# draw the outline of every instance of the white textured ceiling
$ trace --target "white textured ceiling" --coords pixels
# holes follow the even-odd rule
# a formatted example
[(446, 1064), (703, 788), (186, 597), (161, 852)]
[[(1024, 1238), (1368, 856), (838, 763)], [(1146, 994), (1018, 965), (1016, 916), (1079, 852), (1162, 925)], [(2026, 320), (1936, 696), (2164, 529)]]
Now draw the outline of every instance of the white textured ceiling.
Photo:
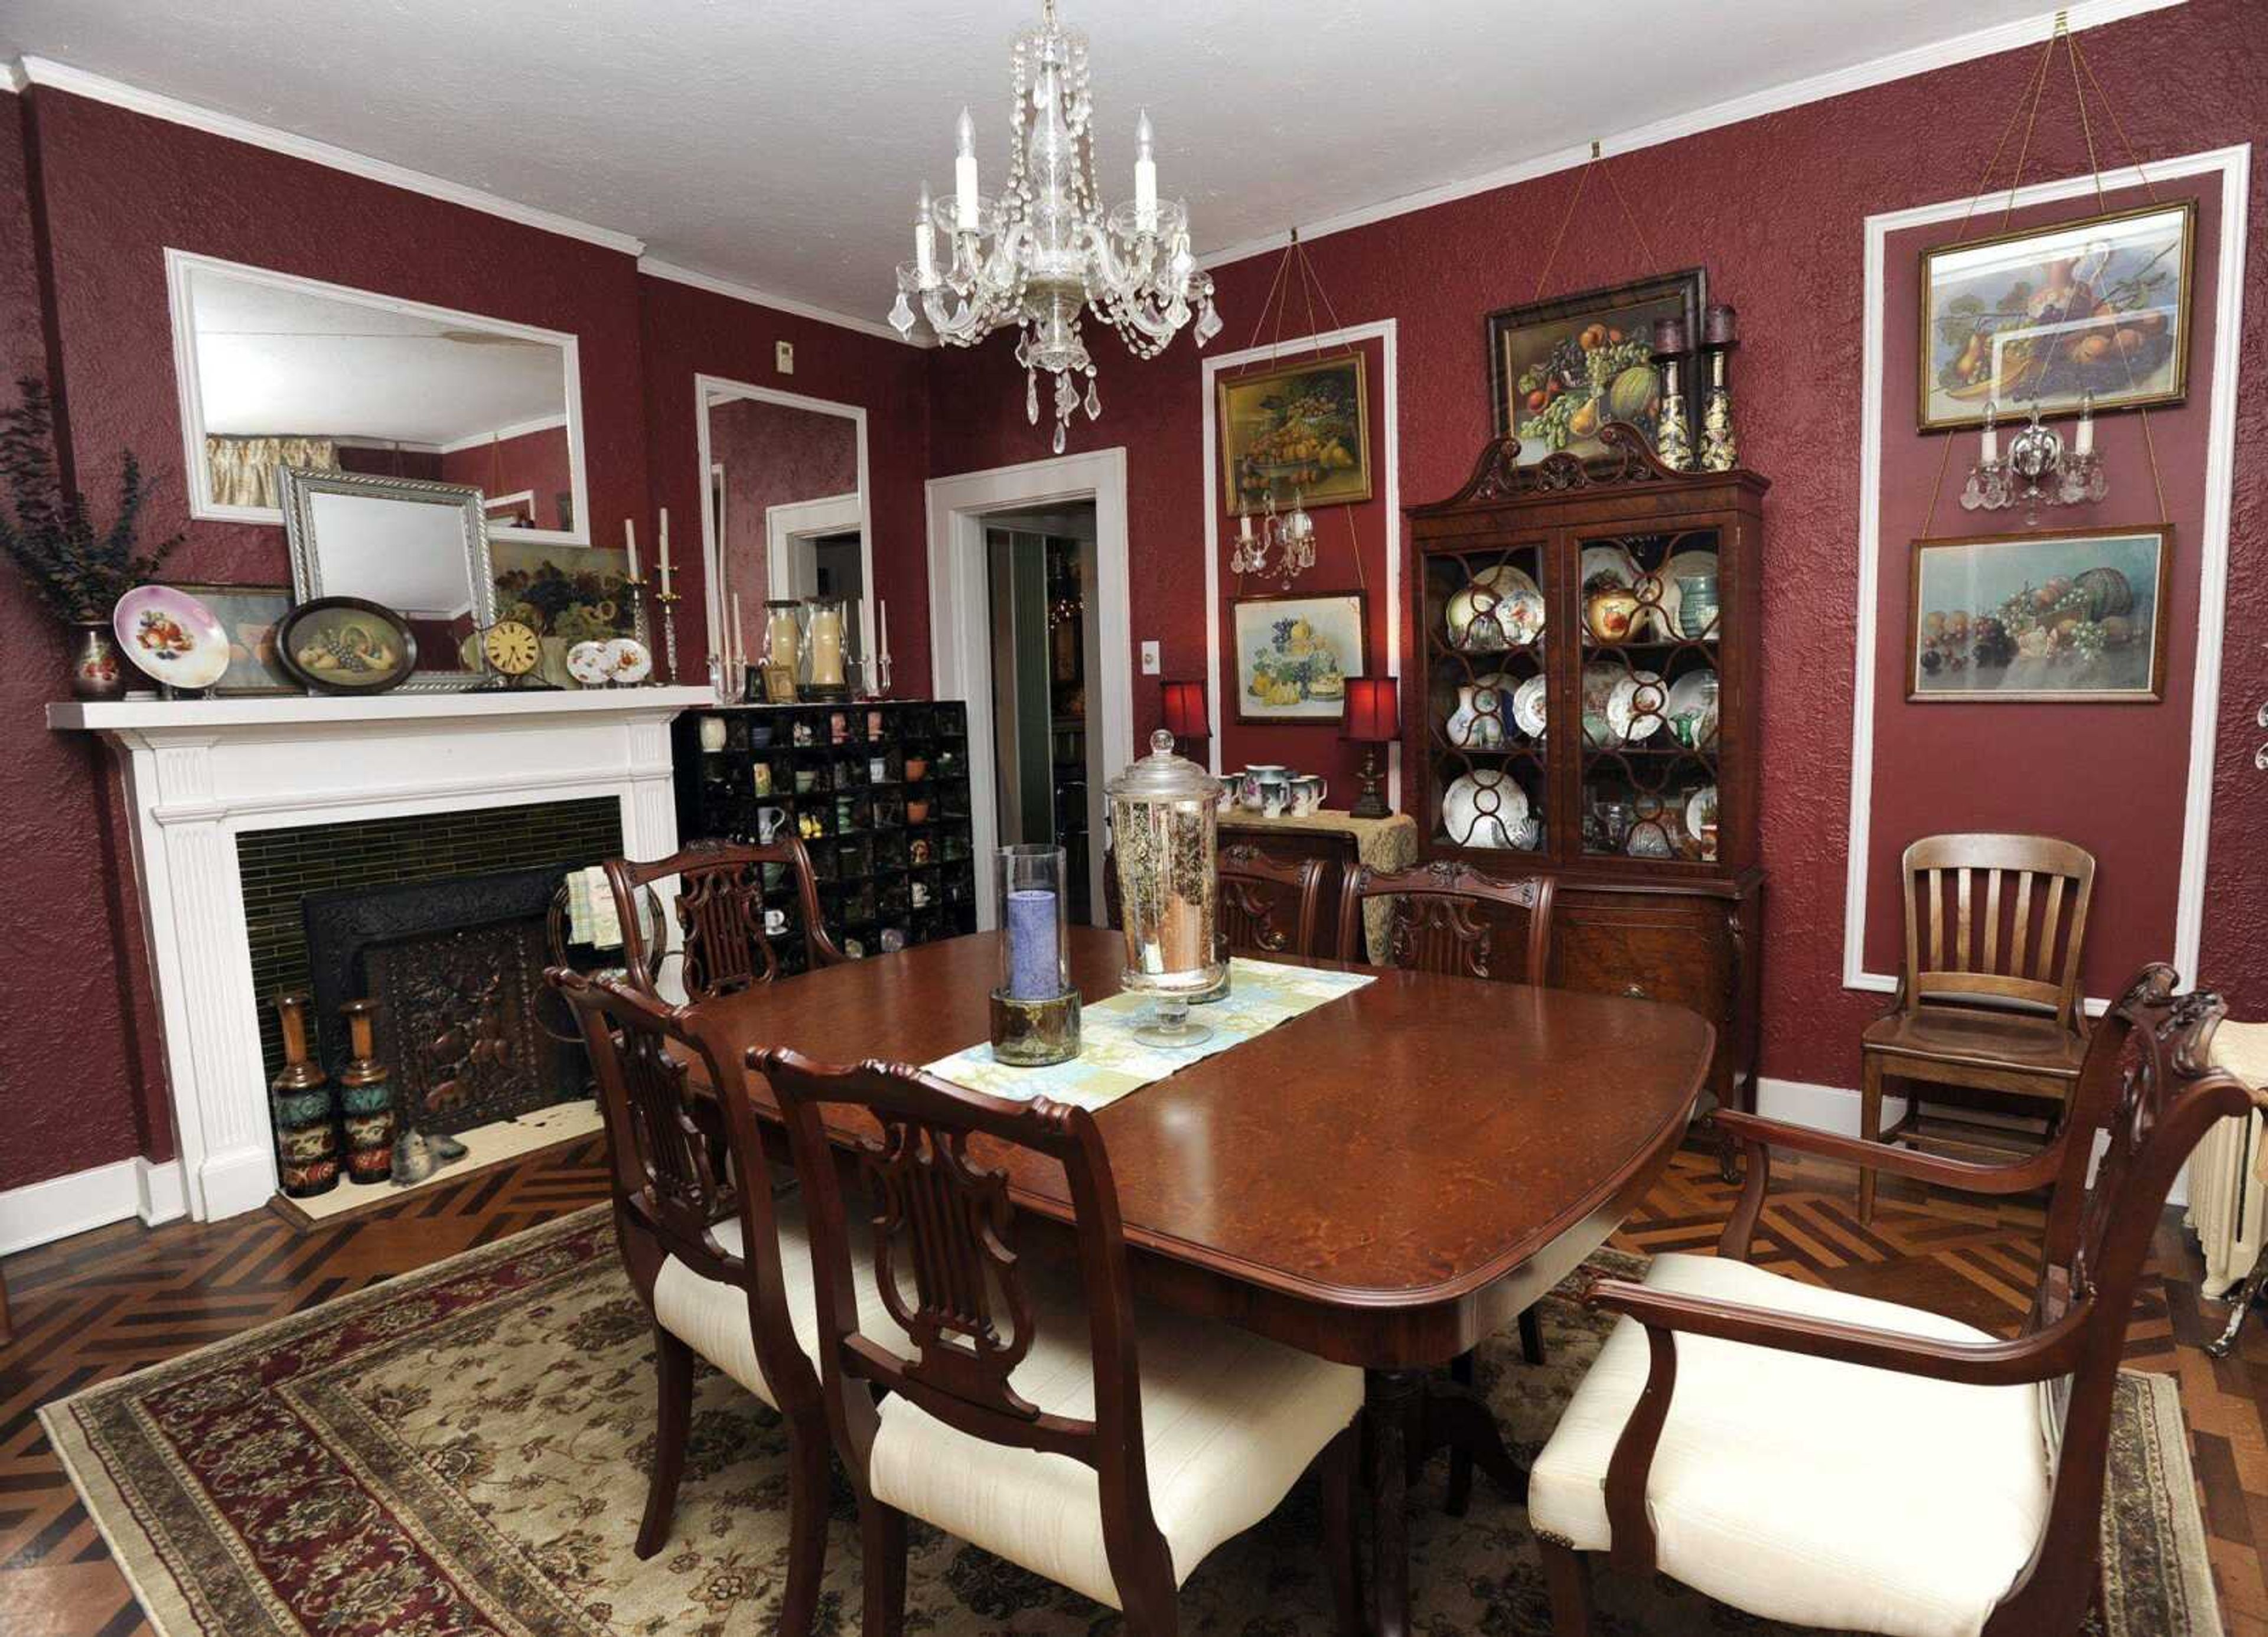
[[(1038, 0), (9, 0), (0, 10), (0, 59), (33, 55), (644, 239), (655, 257), (826, 308), (879, 319), (888, 305), (918, 182), (950, 185), (952, 121), (964, 101), (974, 108), (987, 173), (1004, 163), (1009, 40), (1038, 14)], [(1130, 194), (1133, 121), (1146, 104), (1157, 126), (1163, 191), (1189, 200), (1201, 254), (1463, 180), (1755, 92), (2043, 13), (2041, 0), (1620, 0), (1611, 7), (1513, 0), (1062, 0), (1065, 22), (1091, 36), (1105, 193)]]

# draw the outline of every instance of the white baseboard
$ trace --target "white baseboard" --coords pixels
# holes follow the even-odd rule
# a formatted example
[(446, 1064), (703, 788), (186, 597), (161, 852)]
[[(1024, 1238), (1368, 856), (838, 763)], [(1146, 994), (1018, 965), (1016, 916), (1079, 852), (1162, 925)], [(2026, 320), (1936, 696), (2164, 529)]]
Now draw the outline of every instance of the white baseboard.
[[(1855, 1138), (1859, 1131), (1859, 1092), (1855, 1089), (1759, 1077), (1757, 1083), (1757, 1112), (1764, 1116)], [(2168, 1196), (2168, 1205), (2186, 1208), (2189, 1200), (2187, 1165), (2176, 1177)], [(1905, 1114), (1906, 1100), (1885, 1095), (1883, 1116), (1885, 1125), (1893, 1124)]]
[(0, 1193), (0, 1254), (11, 1253), (134, 1217), (153, 1226), (187, 1215), (186, 1193), (181, 1168), (177, 1160), (157, 1164), (137, 1156)]

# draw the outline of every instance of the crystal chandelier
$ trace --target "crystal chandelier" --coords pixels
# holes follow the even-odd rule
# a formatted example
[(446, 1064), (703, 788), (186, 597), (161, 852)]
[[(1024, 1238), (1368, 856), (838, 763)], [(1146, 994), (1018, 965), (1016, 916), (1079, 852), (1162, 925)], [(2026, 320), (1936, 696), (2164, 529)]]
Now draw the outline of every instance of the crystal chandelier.
[(2021, 501), (2031, 523), (2041, 508), (2097, 503), (2108, 496), (2109, 485), (2100, 456), (2095, 451), (2092, 394), (2083, 396), (2073, 444), (2068, 449), (2057, 433), (2043, 424), (2036, 400), (2029, 422), (2013, 438), (2005, 460), (1999, 453), (1996, 404), (1987, 400), (1981, 430), (1979, 459), (1972, 466), (1960, 501), (1964, 510), (2001, 510)]
[(1232, 552), (1230, 569), (1238, 575), (1265, 576), (1273, 573), (1286, 587), (1315, 562), (1315, 525), (1296, 486), (1290, 512), (1278, 514), (1273, 495), (1264, 496), (1261, 526), (1256, 534), (1252, 514), (1246, 512), (1239, 518), (1239, 535)]
[[(973, 122), (966, 107), (960, 114), (954, 197), (934, 202), (924, 183), (915, 224), (915, 261), (897, 268), (898, 297), (888, 319), (902, 335), (916, 323), (911, 297), (943, 343), (972, 347), (1005, 325), (1020, 327), (1016, 360), (1027, 371), (1027, 416), (1038, 424), (1040, 371), (1054, 376), (1055, 451), (1062, 452), (1071, 416), (1083, 405), (1090, 420), (1100, 417), (1095, 367), (1081, 334), (1082, 307), (1091, 305), (1139, 359), (1155, 356), (1195, 313), (1195, 339), (1200, 347), (1219, 331), (1211, 278), (1199, 270), (1190, 249), (1185, 203), (1158, 197), (1152, 128), (1145, 112), (1138, 121), (1134, 199), (1104, 213), (1095, 181), (1087, 42), (1058, 25), (1054, 0), (1044, 0), (1041, 26), (1017, 37), (1013, 53), (1013, 134), (1006, 186), (997, 198), (980, 195)], [(937, 239), (944, 233), (950, 255), (940, 264)]]

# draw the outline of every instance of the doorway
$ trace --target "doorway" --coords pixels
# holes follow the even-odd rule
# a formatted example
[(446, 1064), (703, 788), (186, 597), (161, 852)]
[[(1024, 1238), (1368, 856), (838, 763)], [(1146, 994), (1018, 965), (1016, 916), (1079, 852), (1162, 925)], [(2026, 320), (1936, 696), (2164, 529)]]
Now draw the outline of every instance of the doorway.
[[(971, 767), (997, 769), (999, 760), (994, 685), (990, 526), (1003, 513), (1054, 517), (1090, 507), (1093, 514), (1092, 591), (1081, 614), (1089, 837), (1099, 837), (1103, 770), (1114, 774), (1134, 760), (1132, 700), (1134, 648), (1129, 608), (1125, 450), (1116, 447), (931, 480), (926, 486), (932, 694), (968, 701)], [(1002, 835), (999, 781), (982, 774), (971, 780), (972, 840), (978, 857), (988, 858)], [(1092, 839), (1086, 850), (1090, 917), (1103, 917), (1102, 848)], [(979, 893), (979, 926), (992, 928), (997, 914), (989, 893)]]
[(1100, 764), (1100, 738), (1088, 730), (1088, 691), (1102, 667), (1094, 623), (1086, 614), (1095, 598), (1094, 506), (1090, 500), (1064, 507), (998, 512), (985, 517), (995, 742), (994, 787), (999, 845), (1058, 845), (1064, 850), (1070, 919), (1099, 925), (1101, 903), (1094, 887), (1102, 823), (1102, 788), (1108, 771)]

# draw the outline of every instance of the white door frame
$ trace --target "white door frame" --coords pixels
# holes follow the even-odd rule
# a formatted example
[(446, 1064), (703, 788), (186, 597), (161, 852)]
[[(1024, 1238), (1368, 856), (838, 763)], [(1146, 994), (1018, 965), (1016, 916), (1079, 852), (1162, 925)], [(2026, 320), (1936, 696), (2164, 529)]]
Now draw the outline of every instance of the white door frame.
[(703, 475), (701, 513), (709, 653), (715, 655), (725, 653), (725, 633), (729, 614), (729, 591), (724, 582), (723, 554), (709, 500), (708, 477), (714, 466), (708, 414), (711, 396), (758, 401), (843, 417), (855, 423), (858, 508), (856, 523), (861, 536), (862, 576), (866, 607), (871, 610), (875, 591), (866, 412), (863, 407), (762, 387), (697, 371), (694, 382), (699, 470)]
[[(998, 840), (990, 631), (985, 528), (987, 513), (1091, 499), (1095, 513), (1096, 627), (1101, 673), (1089, 680), (1090, 731), (1098, 734), (1103, 767), (1121, 770), (1134, 760), (1131, 695), (1135, 662), (1129, 591), (1125, 448), (1122, 446), (929, 480), (926, 496), (932, 689), (935, 698), (964, 700), (968, 707), (972, 838), (982, 884)], [(1094, 836), (1089, 849), (1094, 904), (1101, 906), (1101, 837)], [(981, 886), (977, 895), (978, 927), (990, 930), (996, 919), (990, 892)]]
[[(794, 547), (821, 536), (837, 535), (864, 527), (865, 507), (861, 494), (855, 492), (771, 506), (766, 509), (767, 567), (768, 596), (776, 599), (799, 598), (815, 591), (815, 563), (812, 573), (804, 573)], [(871, 587), (862, 590), (862, 598), (871, 599)], [(871, 568), (871, 554), (863, 554)]]

